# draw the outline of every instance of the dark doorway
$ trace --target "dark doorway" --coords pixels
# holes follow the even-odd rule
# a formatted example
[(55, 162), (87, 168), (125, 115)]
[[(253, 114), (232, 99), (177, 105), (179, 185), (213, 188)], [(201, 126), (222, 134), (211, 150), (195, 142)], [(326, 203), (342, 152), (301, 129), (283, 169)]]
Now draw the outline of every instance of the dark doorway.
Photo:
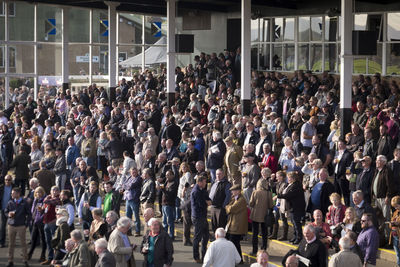
[(232, 51), (236, 51), (237, 48), (240, 47), (241, 43), (241, 19), (228, 19), (227, 22), (227, 50)]

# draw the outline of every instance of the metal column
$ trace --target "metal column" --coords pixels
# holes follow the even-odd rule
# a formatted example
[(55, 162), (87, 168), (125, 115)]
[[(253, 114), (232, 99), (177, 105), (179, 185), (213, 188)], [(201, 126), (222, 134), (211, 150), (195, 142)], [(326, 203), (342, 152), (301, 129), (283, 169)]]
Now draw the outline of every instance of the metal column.
[(69, 88), (69, 50), (68, 46), (69, 42), (69, 8), (63, 6), (62, 11), (62, 90), (65, 95), (65, 91)]
[(251, 29), (250, 22), (251, 24), (251, 1), (247, 0), (241, 0), (241, 53), (240, 57), (241, 61), (241, 91), (242, 113), (244, 115), (250, 115), (251, 111), (251, 41), (250, 37)]
[(92, 85), (93, 83), (93, 43), (93, 9), (90, 9), (89, 16), (89, 71), (88, 75), (89, 79), (89, 84)]
[(175, 30), (176, 8), (176, 0), (167, 0), (167, 21), (168, 25), (167, 36), (167, 90), (167, 97), (168, 105), (170, 106), (174, 105), (175, 101), (175, 85), (176, 87), (175, 80)]
[(117, 57), (116, 56), (116, 19), (117, 17), (116, 8), (118, 5), (118, 3), (112, 2), (105, 2), (108, 6), (108, 18), (109, 22), (108, 33), (109, 33), (108, 40), (108, 60), (109, 86), (109, 94), (110, 105), (115, 99), (115, 90), (117, 85), (116, 76)]
[(145, 70), (145, 17), (143, 14), (142, 19), (142, 72), (146, 71)]
[(5, 21), (4, 19), (5, 25), (4, 23), (5, 31), (5, 51), (4, 55), (5, 65), (5, 104), (6, 109), (9, 108), (10, 103), (9, 80), (9, 76), (8, 76), (10, 72), (9, 69), (9, 43), (8, 45), (9, 39), (9, 30), (8, 26), (9, 20), (9, 2), (5, 0), (4, 4), (5, 12)]
[(341, 0), (341, 53), (340, 82), (340, 124), (341, 136), (344, 137), (346, 133), (350, 132), (351, 128), (352, 113), (351, 109), (352, 91), (352, 76), (353, 66), (352, 43), (353, 16), (352, 12), (354, 0)]

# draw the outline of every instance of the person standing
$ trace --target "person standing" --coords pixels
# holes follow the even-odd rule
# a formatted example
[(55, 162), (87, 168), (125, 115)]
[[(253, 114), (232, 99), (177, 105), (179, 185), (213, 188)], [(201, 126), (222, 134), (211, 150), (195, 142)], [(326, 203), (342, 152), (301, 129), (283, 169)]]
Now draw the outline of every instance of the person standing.
[(227, 222), (227, 217), (225, 207), (229, 202), (231, 198), (231, 194), (230, 190), (231, 184), (226, 178), (221, 168), (216, 171), (216, 181), (211, 187), (209, 196), (212, 202), (211, 209), (210, 208), (211, 216), (212, 230), (215, 234), (216, 229), (221, 227), (224, 228)]
[(227, 229), (228, 235), (229, 233), (228, 239), (233, 242), (239, 253), (242, 259), (242, 253), (240, 243), (241, 237), (246, 234), (248, 230), (247, 207), (247, 203), (242, 194), (241, 193), (241, 189), (239, 185), (235, 185), (230, 188), (232, 193), (232, 197), (230, 202), (226, 205), (226, 212), (228, 216)]
[(4, 180), (4, 184), (0, 185), (1, 206), (0, 215), (0, 247), (3, 248), (5, 247), (6, 239), (6, 235), (7, 217), (5, 213), (5, 210), (9, 202), (12, 198), (11, 194), (13, 186), (12, 182), (12, 178), (10, 175), (6, 175)]
[(140, 204), (139, 198), (140, 196), (140, 192), (142, 185), (142, 179), (139, 175), (136, 167), (132, 167), (130, 170), (130, 175), (127, 180), (123, 185), (124, 190), (124, 199), (126, 202), (126, 216), (132, 220), (132, 214), (134, 214), (135, 220), (135, 236), (140, 236), (140, 216), (139, 218)]
[(98, 256), (98, 259), (96, 264), (95, 267), (112, 267), (116, 266), (116, 263), (114, 255), (110, 252), (107, 250), (108, 242), (103, 238), (101, 238), (95, 241), (95, 251)]
[(7, 267), (13, 267), (14, 253), (16, 237), (18, 233), (22, 249), (22, 254), (25, 267), (29, 267), (28, 263), (28, 259), (26, 239), (26, 228), (31, 220), (31, 214), (29, 205), (26, 201), (21, 195), (21, 188), (16, 187), (12, 189), (11, 194), (12, 199), (8, 203), (5, 209), (5, 214), (8, 218), (8, 234), (10, 245), (9, 243), (8, 256), (8, 262)]
[(350, 250), (351, 243), (349, 238), (345, 236), (346, 237), (342, 237), (339, 241), (339, 246), (341, 251), (333, 255), (329, 261), (329, 267), (336, 267), (347, 266), (358, 267), (362, 267), (362, 264), (360, 258), (354, 253)]
[(223, 228), (219, 228), (215, 230), (215, 241), (212, 242), (206, 252), (204, 259), (203, 267), (216, 266), (234, 267), (235, 265), (240, 263), (241, 258), (236, 248), (233, 243), (225, 238), (226, 234), (225, 230)]
[(397, 265), (400, 266), (400, 253), (399, 244), (400, 224), (400, 196), (395, 196), (391, 201), (391, 205), (395, 210), (393, 213), (390, 226), (391, 226), (391, 238), (389, 243), (393, 243), (393, 248), (396, 253), (397, 261)]
[(104, 199), (103, 205), (104, 203), (103, 212), (103, 216), (106, 217), (106, 214), (111, 210), (115, 212), (119, 215), (120, 209), (121, 196), (119, 192), (115, 191), (113, 188), (113, 182), (109, 181), (108, 181), (104, 183), (104, 190), (105, 194)]
[(133, 252), (136, 247), (136, 245), (130, 243), (130, 241), (127, 235), (128, 232), (131, 227), (132, 221), (127, 217), (121, 217), (117, 223), (117, 227), (111, 234), (108, 241), (108, 249), (115, 257), (116, 263), (115, 267), (135, 267), (136, 265), (134, 256)]
[(169, 227), (169, 235), (173, 241), (174, 239), (174, 228), (175, 208), (175, 204), (177, 196), (178, 190), (178, 184), (172, 171), (168, 170), (166, 173), (166, 181), (164, 184), (160, 184), (159, 186), (162, 192), (162, 204), (163, 222), (163, 226), (167, 233)]
[(363, 266), (366, 267), (376, 266), (376, 261), (379, 243), (379, 235), (373, 223), (371, 214), (364, 213), (361, 218), (361, 224), (362, 230), (357, 239), (357, 243), (364, 255)]
[(211, 205), (211, 201), (208, 196), (207, 189), (207, 177), (203, 176), (198, 176), (196, 185), (193, 188), (191, 194), (191, 219), (194, 226), (193, 252), (193, 258), (196, 263), (201, 263), (202, 261), (199, 254), (199, 246), (200, 240), (202, 243), (202, 260), (206, 253), (207, 245), (209, 237), (209, 232), (207, 218), (207, 206)]
[(57, 157), (53, 170), (56, 176), (56, 181), (55, 179), (56, 184), (60, 190), (63, 190), (64, 188), (67, 176), (66, 162), (64, 154), (62, 148), (58, 147), (56, 150), (56, 155)]
[(89, 191), (84, 193), (81, 198), (79, 203), (78, 212), (78, 216), (81, 223), (83, 223), (83, 228), (84, 230), (89, 229), (93, 219), (91, 211), (95, 208), (101, 208), (102, 201), (101, 197), (98, 192), (98, 186), (97, 182), (93, 181), (89, 183)]
[(227, 149), (226, 153), (224, 157), (224, 170), (231, 184), (241, 184), (240, 162), (242, 158), (243, 154), (243, 152), (242, 148), (237, 145), (233, 143), (233, 138), (229, 136), (224, 139), (224, 141)]
[(85, 133), (85, 137), (87, 137), (82, 141), (81, 148), (81, 152), (80, 150), (83, 159), (86, 163), (87, 165), (92, 167), (96, 167), (95, 164), (97, 149), (96, 142), (92, 136), (91, 132), (90, 131), (86, 131)]
[(25, 194), (25, 187), (30, 177), (29, 172), (29, 163), (31, 162), (31, 158), (30, 157), (22, 147), (19, 148), (18, 154), (14, 159), (11, 164), (10, 168), (14, 168), (15, 166), (15, 186), (19, 186), (21, 189), (21, 195), (24, 196)]

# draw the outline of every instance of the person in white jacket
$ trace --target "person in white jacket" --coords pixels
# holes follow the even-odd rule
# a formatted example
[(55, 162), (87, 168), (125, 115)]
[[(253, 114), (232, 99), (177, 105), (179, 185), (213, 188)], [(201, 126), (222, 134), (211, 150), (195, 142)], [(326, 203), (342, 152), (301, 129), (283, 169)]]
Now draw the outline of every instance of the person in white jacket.
[(236, 248), (233, 243), (225, 238), (226, 232), (223, 228), (218, 228), (215, 232), (215, 236), (216, 240), (211, 243), (205, 255), (203, 262), (203, 267), (207, 267), (211, 266), (216, 267), (233, 267), (241, 262), (241, 258)]

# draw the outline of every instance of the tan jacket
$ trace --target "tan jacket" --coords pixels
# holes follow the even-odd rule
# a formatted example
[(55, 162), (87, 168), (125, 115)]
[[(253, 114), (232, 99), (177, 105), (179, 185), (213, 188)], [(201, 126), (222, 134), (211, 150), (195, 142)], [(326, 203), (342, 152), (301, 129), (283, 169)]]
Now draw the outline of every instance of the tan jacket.
[(345, 266), (358, 267), (362, 267), (362, 264), (360, 259), (358, 255), (349, 250), (343, 250), (333, 255), (329, 261), (329, 267), (338, 267)]
[(252, 221), (259, 222), (265, 222), (265, 216), (267, 215), (267, 211), (273, 207), (272, 194), (271, 192), (266, 190), (262, 185), (262, 179), (261, 178), (257, 184), (257, 190), (252, 193), (250, 200), (249, 205), (251, 209), (250, 218)]
[[(108, 245), (108, 250), (114, 255), (116, 262), (116, 267), (136, 267), (135, 260), (132, 247), (125, 247), (125, 245), (122, 237), (119, 230), (116, 228), (111, 234), (109, 238)], [(130, 263), (131, 262), (130, 266), (128, 266), (128, 262), (126, 260), (126, 256), (127, 256), (130, 255), (131, 257)]]
[(241, 183), (241, 179), (240, 164), (239, 165), (241, 158), (242, 160), (243, 152), (242, 148), (234, 144), (233, 143), (232, 147), (228, 148), (224, 158), (224, 171), (227, 175), (228, 179), (234, 184), (239, 184)]
[(228, 216), (228, 234), (242, 235), (246, 234), (248, 230), (247, 204), (245, 199), (244, 199), (243, 195), (239, 195), (238, 199), (236, 200), (235, 200), (234, 196), (226, 207), (226, 212)]
[(82, 141), (81, 148), (81, 153), (82, 157), (96, 157), (97, 153), (96, 141), (91, 137), (90, 139), (86, 138)]

